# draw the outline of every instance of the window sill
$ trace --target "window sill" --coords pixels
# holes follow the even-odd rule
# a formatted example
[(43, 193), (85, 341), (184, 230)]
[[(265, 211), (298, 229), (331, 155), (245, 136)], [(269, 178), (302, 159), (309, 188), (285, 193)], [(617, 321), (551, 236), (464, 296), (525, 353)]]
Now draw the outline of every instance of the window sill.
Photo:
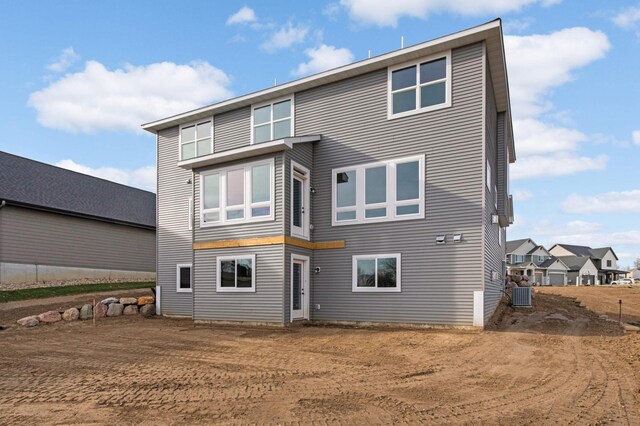
[(225, 288), (217, 287), (216, 289), (216, 293), (254, 293), (256, 292), (255, 288)]
[(359, 288), (352, 288), (352, 293), (401, 293), (401, 288), (368, 288), (363, 287)]
[(192, 293), (192, 289), (176, 289), (176, 292), (179, 293)]
[(379, 223), (394, 222), (425, 219), (425, 214), (420, 214), (418, 215), (407, 215), (406, 217), (386, 218), (375, 218), (359, 220), (341, 221), (332, 221), (332, 226), (362, 225)]
[(417, 109), (403, 112), (394, 114), (389, 111), (387, 119), (390, 120), (426, 113), (440, 110), (448, 108), (452, 106), (450, 101), (445, 103)]
[(206, 223), (200, 222), (199, 228), (214, 228), (218, 227), (246, 225), (248, 224), (264, 222), (275, 221), (273, 216), (263, 218), (247, 220), (229, 221), (222, 223)]

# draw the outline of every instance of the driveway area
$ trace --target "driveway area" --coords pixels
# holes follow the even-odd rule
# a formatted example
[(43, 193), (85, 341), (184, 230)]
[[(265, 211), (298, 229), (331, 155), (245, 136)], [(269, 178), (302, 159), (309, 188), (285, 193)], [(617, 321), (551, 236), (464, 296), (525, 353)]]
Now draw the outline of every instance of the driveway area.
[[(489, 424), (640, 424), (640, 334), (623, 334), (616, 324), (598, 319), (598, 314), (576, 305), (573, 300), (553, 294), (535, 294), (535, 309), (513, 311), (506, 307), (504, 316), (487, 332), (440, 331), (306, 327), (275, 329), (192, 325), (192, 321), (161, 318), (122, 317), (100, 320), (95, 328), (88, 322), (59, 323), (27, 329), (13, 327), (0, 332), (0, 424), (83, 424), (100, 423), (123, 424)], [(5, 310), (2, 317), (6, 321), (12, 313)]]

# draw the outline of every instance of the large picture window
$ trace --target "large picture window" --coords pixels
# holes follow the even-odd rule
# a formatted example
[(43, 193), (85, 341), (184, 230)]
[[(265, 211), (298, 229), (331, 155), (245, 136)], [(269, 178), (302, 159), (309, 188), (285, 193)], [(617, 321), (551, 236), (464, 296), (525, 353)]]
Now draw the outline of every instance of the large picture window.
[(353, 256), (353, 271), (352, 292), (401, 292), (400, 279), (400, 272), (401, 254), (385, 254), (383, 255), (365, 255)]
[(242, 256), (222, 256), (217, 258), (216, 292), (255, 292), (255, 255), (244, 255)]
[(255, 106), (252, 110), (252, 143), (256, 144), (268, 141), (289, 137), (293, 135), (293, 99), (286, 99), (259, 106)]
[(180, 159), (185, 160), (210, 154), (213, 152), (213, 123), (211, 119), (180, 126)]
[(424, 156), (417, 156), (332, 170), (333, 190), (333, 201), (332, 222), (333, 226), (374, 222), (424, 218)]
[(389, 118), (393, 118), (446, 107), (451, 105), (451, 56), (449, 51), (442, 55), (436, 56), (417, 62), (397, 66), (389, 69)]
[(274, 216), (273, 208), (274, 166), (274, 160), (263, 161), (203, 172), (201, 176), (201, 201), (200, 218), (201, 226), (212, 226), (233, 223), (264, 220), (272, 220)]

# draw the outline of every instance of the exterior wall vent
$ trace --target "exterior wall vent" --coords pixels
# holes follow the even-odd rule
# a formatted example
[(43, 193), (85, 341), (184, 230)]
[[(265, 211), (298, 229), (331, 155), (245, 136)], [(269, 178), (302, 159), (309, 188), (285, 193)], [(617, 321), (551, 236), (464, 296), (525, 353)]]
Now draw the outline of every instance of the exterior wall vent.
[(514, 287), (512, 290), (512, 306), (517, 307), (531, 307), (532, 293), (532, 287)]

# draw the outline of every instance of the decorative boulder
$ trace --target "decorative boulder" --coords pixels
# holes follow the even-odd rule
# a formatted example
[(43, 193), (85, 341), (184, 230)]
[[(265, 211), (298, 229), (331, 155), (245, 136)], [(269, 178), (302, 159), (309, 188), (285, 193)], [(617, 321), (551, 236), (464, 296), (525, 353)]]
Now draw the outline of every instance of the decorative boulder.
[(70, 308), (65, 311), (62, 315), (63, 320), (68, 321), (74, 321), (78, 319), (79, 317), (79, 310), (76, 308)]
[(119, 303), (113, 303), (109, 305), (107, 313), (107, 317), (112, 317), (121, 316), (123, 312), (125, 306)]
[(523, 275), (522, 278), (523, 281), (528, 281), (530, 280), (529, 276), (525, 275)]
[(129, 305), (125, 306), (123, 311), (123, 315), (134, 315), (138, 314), (138, 306), (136, 305)]
[(83, 305), (80, 311), (79, 316), (80, 320), (87, 320), (92, 318), (93, 316), (93, 306), (90, 304), (87, 304)]
[(19, 325), (27, 327), (32, 327), (38, 325), (40, 321), (39, 321), (38, 317), (34, 315), (35, 316), (30, 316), (19, 319), (17, 322)]
[(118, 301), (118, 299), (114, 297), (110, 297), (105, 299), (100, 302), (101, 303), (105, 305), (109, 305), (113, 303), (117, 303)]
[(137, 298), (133, 297), (129, 297), (125, 298), (120, 298), (119, 303), (125, 305), (133, 305), (137, 304)]
[(41, 322), (46, 323), (50, 323), (57, 322), (62, 320), (62, 317), (58, 311), (49, 311), (38, 315), (38, 320)]
[(95, 307), (95, 316), (98, 318), (107, 317), (108, 306), (102, 303), (98, 303)]
[(155, 305), (153, 304), (145, 304), (147, 305), (143, 305), (140, 309), (140, 314), (146, 317), (150, 317), (155, 315)]
[(518, 285), (521, 287), (531, 287), (531, 283), (528, 281), (523, 281)]
[(512, 278), (513, 281), (517, 284), (521, 282), (523, 278), (522, 276), (518, 275), (514, 275)]
[(155, 297), (153, 296), (142, 296), (137, 299), (137, 303), (138, 305), (142, 305), (153, 304), (155, 301)]

